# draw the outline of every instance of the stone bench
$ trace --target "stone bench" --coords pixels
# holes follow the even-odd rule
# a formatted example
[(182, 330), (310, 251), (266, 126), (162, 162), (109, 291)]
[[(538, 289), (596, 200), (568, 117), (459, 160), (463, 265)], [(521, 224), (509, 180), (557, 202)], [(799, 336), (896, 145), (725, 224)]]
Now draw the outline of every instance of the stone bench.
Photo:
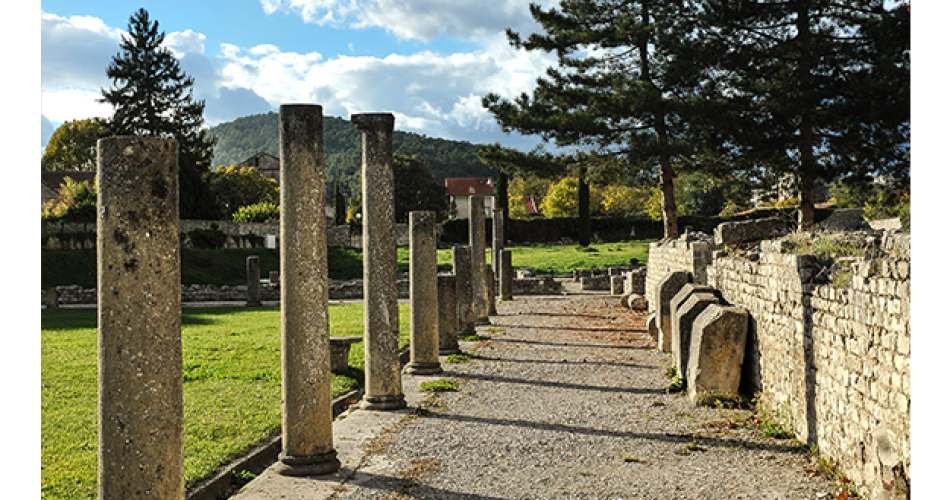
[(331, 372), (340, 372), (349, 369), (348, 360), (350, 348), (352, 344), (362, 342), (363, 338), (359, 336), (350, 336), (346, 337), (330, 336), (330, 352)]

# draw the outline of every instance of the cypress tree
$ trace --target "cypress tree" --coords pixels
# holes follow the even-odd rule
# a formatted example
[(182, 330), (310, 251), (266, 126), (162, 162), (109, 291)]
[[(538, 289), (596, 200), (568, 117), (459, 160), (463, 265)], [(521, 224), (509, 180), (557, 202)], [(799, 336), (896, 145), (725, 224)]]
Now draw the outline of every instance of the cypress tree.
[(139, 9), (130, 17), (127, 36), (121, 41), (119, 54), (113, 56), (106, 70), (106, 74), (113, 84), (113, 89), (101, 89), (102, 97), (99, 101), (113, 105), (113, 115), (107, 122), (108, 135), (128, 135), (174, 137), (179, 143), (179, 185), (180, 217), (215, 219), (219, 216), (205, 175), (210, 171), (215, 139), (202, 128), (205, 103), (201, 100), (195, 100), (192, 93), (193, 78), (183, 72), (178, 61), (168, 48), (162, 46), (165, 36), (157, 21), (152, 21), (146, 9)]

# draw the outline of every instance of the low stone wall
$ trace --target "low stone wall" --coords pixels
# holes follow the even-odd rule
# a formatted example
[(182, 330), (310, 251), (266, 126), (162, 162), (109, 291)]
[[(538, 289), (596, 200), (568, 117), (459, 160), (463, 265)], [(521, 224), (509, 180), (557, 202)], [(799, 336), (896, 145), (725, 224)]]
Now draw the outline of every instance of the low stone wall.
[(812, 256), (786, 253), (787, 244), (780, 240), (759, 242), (759, 252), (732, 257), (719, 250), (698, 273), (695, 245), (677, 240), (651, 246), (647, 294), (671, 270), (687, 270), (703, 277), (702, 283), (718, 289), (726, 302), (747, 308), (751, 320), (742, 376), (742, 392), (759, 395), (760, 403), (775, 411), (800, 440), (817, 445), (822, 456), (832, 459), (843, 474), (853, 481), (866, 499), (899, 498), (910, 477), (910, 238), (907, 233), (883, 233), (879, 243), (883, 257), (852, 262), (850, 281), (836, 286), (827, 282), (828, 271)]
[[(245, 301), (247, 297), (247, 286), (182, 285), (182, 302), (212, 302)], [(513, 295), (555, 295), (561, 293), (561, 284), (550, 277), (513, 279)], [(95, 288), (85, 288), (78, 286), (60, 286), (55, 288), (58, 305), (85, 305), (97, 303), (97, 292)], [(351, 300), (363, 298), (363, 280), (329, 280), (329, 300)], [(267, 280), (261, 280), (261, 301), (280, 301), (280, 287)], [(397, 280), (398, 298), (409, 299), (409, 281), (406, 276)], [(41, 290), (41, 300), (43, 304), (48, 304), (50, 290)]]
[(691, 273), (693, 283), (706, 284), (706, 269), (712, 258), (713, 242), (711, 237), (703, 233), (686, 233), (677, 239), (664, 239), (650, 244), (647, 274), (644, 287), (645, 295), (649, 308), (653, 310), (656, 303), (656, 289), (658, 284), (670, 271), (685, 271)]

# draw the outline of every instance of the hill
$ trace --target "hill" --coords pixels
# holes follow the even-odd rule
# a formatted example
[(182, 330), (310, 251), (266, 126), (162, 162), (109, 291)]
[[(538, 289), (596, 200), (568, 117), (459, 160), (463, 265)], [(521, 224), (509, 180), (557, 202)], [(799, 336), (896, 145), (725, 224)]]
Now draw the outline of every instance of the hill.
[[(478, 145), (463, 141), (447, 140), (396, 130), (393, 137), (394, 153), (424, 158), (428, 168), (439, 185), (444, 186), (444, 179), (456, 177), (487, 177), (495, 175), (495, 171), (479, 160), (477, 156)], [(214, 153), (213, 166), (236, 164), (260, 152), (264, 152), (278, 156), (278, 113), (271, 112), (266, 114), (253, 115), (222, 123), (210, 129), (211, 134), (218, 138)], [(339, 180), (341, 188), (349, 197), (360, 192), (359, 175), (361, 160), (361, 132), (350, 122), (338, 117), (324, 116), (324, 143), (327, 187), (331, 189), (335, 181)]]

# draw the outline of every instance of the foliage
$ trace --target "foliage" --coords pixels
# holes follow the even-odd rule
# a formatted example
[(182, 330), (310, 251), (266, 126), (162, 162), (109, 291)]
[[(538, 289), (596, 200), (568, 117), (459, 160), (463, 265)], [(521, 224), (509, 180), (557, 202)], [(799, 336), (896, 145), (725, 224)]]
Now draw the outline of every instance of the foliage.
[[(579, 188), (579, 183), (576, 178), (568, 177), (564, 177), (563, 179), (551, 185), (541, 204), (538, 208), (546, 217), (572, 217), (577, 216), (578, 212), (579, 200), (578, 192)], [(599, 203), (599, 190), (594, 189), (589, 198), (589, 208), (592, 212), (597, 210)]]
[(53, 133), (45, 149), (41, 162), (42, 170), (47, 171), (95, 171), (97, 167), (97, 140), (106, 136), (105, 121), (100, 118), (90, 118), (88, 119), (66, 121)]
[[(393, 136), (394, 153), (424, 159), (427, 168), (437, 183), (444, 186), (444, 178), (463, 177), (486, 177), (492, 175), (491, 169), (477, 158), (478, 146), (467, 142), (441, 139), (395, 130)], [(240, 118), (211, 127), (210, 132), (218, 141), (214, 149), (214, 165), (237, 164), (260, 152), (279, 156), (278, 129), (278, 113), (271, 112)], [(362, 160), (361, 145), (361, 132), (349, 121), (338, 117), (323, 116), (324, 132), (326, 186), (331, 186), (338, 181), (342, 192), (348, 199), (357, 196), (361, 193), (359, 174)]]
[(347, 201), (340, 188), (339, 181), (334, 181), (334, 205), (333, 225), (336, 226), (342, 225), (346, 223), (347, 215)]
[(280, 208), (278, 204), (264, 201), (250, 205), (242, 206), (231, 215), (234, 222), (265, 223), (275, 224), (279, 223), (280, 215)]
[(222, 249), (227, 240), (227, 236), (224, 232), (220, 230), (218, 224), (212, 223), (207, 228), (198, 228), (188, 232), (187, 235), (191, 243), (195, 248), (202, 249)]
[(448, 204), (444, 187), (438, 184), (426, 167), (425, 159), (415, 156), (410, 157), (396, 153), (393, 158), (395, 217), (397, 222), (408, 222), (410, 211), (431, 211), (436, 213), (437, 220), (444, 220), (448, 213)]
[(645, 207), (651, 197), (658, 189), (654, 187), (642, 186), (610, 185), (605, 187), (600, 191), (601, 195), (602, 205), (604, 214), (608, 216), (634, 216), (645, 215)]
[(730, 0), (702, 0), (698, 26), (698, 39), (703, 41), (707, 53), (716, 57), (715, 85), (707, 85), (708, 95), (719, 107), (718, 121), (707, 128), (711, 138), (731, 147), (722, 149), (725, 158), (739, 170), (764, 170), (775, 176), (791, 173), (798, 191), (800, 230), (811, 231), (814, 225), (815, 180), (832, 182), (845, 175), (885, 173), (902, 178), (909, 174), (910, 19), (907, 7), (883, 8), (881, 0), (864, 0), (848, 2), (737, 2)]
[(107, 123), (107, 135), (131, 135), (176, 138), (179, 150), (179, 201), (181, 218), (214, 219), (218, 217), (208, 185), (203, 176), (209, 171), (215, 140), (203, 127), (204, 101), (193, 99), (192, 88), (195, 80), (183, 72), (177, 59), (164, 43), (165, 33), (158, 30), (158, 21), (152, 21), (146, 9), (139, 9), (130, 17), (127, 33), (120, 45), (120, 52), (112, 58), (105, 75), (113, 82), (113, 89), (103, 89), (100, 101), (113, 106), (113, 115)]
[(92, 223), (96, 222), (97, 215), (96, 210), (97, 197), (95, 184), (91, 184), (87, 181), (75, 182), (72, 178), (67, 176), (58, 191), (58, 199), (46, 203), (42, 209), (42, 219), (46, 221), (66, 223), (77, 222)]
[(459, 386), (458, 382), (452, 379), (446, 379), (442, 379), (427, 381), (420, 384), (420, 390), (427, 392), (456, 392), (459, 390)]
[(275, 204), (279, 202), (279, 191), (275, 180), (264, 177), (255, 167), (234, 165), (227, 167), (221, 165), (207, 177), (212, 195), (213, 195), (219, 211), (226, 219), (231, 219), (233, 214), (242, 207), (260, 204)]
[(520, 219), (525, 219), (529, 217), (525, 203), (525, 197), (531, 196), (535, 202), (536, 206), (540, 206), (543, 202), (544, 198), (553, 182), (542, 178), (535, 174), (530, 172), (519, 172), (513, 177), (508, 186), (508, 201), (509, 211), (511, 218)]

